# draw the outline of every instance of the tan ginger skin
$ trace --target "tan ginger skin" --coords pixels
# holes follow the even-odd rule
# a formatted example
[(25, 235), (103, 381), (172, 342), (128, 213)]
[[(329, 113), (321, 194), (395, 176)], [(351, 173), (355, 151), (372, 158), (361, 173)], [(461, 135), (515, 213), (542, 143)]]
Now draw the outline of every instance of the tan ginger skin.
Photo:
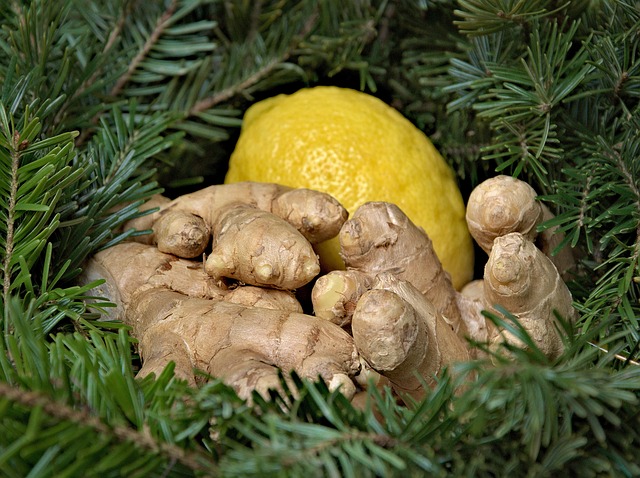
[[(137, 220), (136, 228), (154, 230), (150, 243), (167, 243), (161, 219), (178, 211), (188, 215), (177, 221), (192, 225), (191, 216), (198, 216), (213, 235), (211, 256), (204, 273), (202, 265), (159, 252), (155, 247), (138, 244), (122, 244), (97, 254), (87, 267), (86, 278), (107, 277), (102, 293), (120, 305), (115, 315), (133, 326), (144, 363), (141, 374), (158, 373), (173, 359), (178, 375), (193, 381), (194, 367), (226, 380), (244, 397), (278, 386), (277, 367), (314, 379), (319, 373), (332, 388), (339, 387), (348, 396), (353, 396), (361, 361), (370, 374), (380, 373), (399, 395), (419, 398), (425, 393), (422, 384), (433, 385), (443, 367), (472, 358), (475, 351), (468, 346), (468, 338), (498, 346), (503, 340), (516, 344), (514, 338), (493, 326), (480, 312), (500, 305), (516, 315), (544, 353), (555, 357), (563, 350), (553, 314), (554, 309), (571, 321), (575, 316), (570, 295), (554, 264), (530, 240), (540, 217), (536, 199), (518, 180), (498, 180), (475, 198), (505, 195), (503, 209), (514, 212), (518, 220), (507, 219), (491, 240), (477, 234), (498, 227), (491, 215), (480, 215), (469, 229), (485, 243), (489, 254), (484, 281), (472, 283), (461, 293), (455, 290), (437, 258), (427, 234), (412, 223), (396, 205), (370, 202), (360, 207), (346, 223), (346, 213), (322, 195), (314, 196), (314, 192), (250, 183), (214, 187), (171, 201), (158, 198), (160, 211)], [(339, 230), (346, 271), (332, 271), (317, 280), (311, 294), (316, 316), (304, 315), (288, 290), (302, 286), (316, 270), (307, 266), (309, 243), (323, 241)], [(242, 282), (271, 288), (225, 289), (219, 277), (233, 277)], [(330, 232), (322, 231), (323, 220), (316, 214), (331, 209)], [(535, 211), (536, 220), (523, 219), (519, 211)], [(175, 227), (169, 235), (198, 236)], [(514, 186), (528, 194), (510, 193)], [(281, 225), (285, 217), (294, 227)], [(301, 236), (300, 232), (313, 236), (310, 241)], [(275, 276), (271, 283), (262, 279)]]
[[(98, 294), (112, 300), (118, 306), (110, 316), (132, 326), (134, 336), (138, 338), (143, 365), (139, 375), (159, 374), (171, 360), (176, 364), (176, 374), (194, 384), (196, 369), (226, 380), (243, 398), (249, 398), (253, 390), (266, 395), (268, 389), (279, 386), (278, 368), (314, 380), (320, 375), (332, 389), (339, 388), (348, 397), (356, 392), (352, 378), (360, 369), (360, 359), (350, 335), (337, 326), (312, 316), (302, 314), (300, 305), (290, 290), (307, 284), (319, 271), (310, 241), (322, 241), (337, 233), (348, 214), (335, 199), (324, 193), (302, 189), (297, 190), (269, 184), (239, 183), (212, 187), (170, 201), (156, 196), (149, 206), (161, 209), (127, 224), (127, 228), (150, 229), (155, 232), (142, 240), (151, 244), (181, 244), (201, 235), (209, 244), (213, 232), (213, 250), (204, 268), (201, 264), (164, 253), (152, 245), (123, 243), (96, 254), (86, 266), (83, 277), (85, 282), (99, 278), (106, 280)], [(246, 285), (229, 288), (221, 277), (232, 277)], [(204, 233), (193, 231), (193, 224)], [(270, 288), (258, 287), (269, 283)]]
[(455, 303), (455, 291), (449, 275), (443, 268), (433, 248), (432, 242), (422, 228), (415, 226), (397, 205), (383, 202), (370, 202), (360, 207), (344, 225), (339, 234), (341, 253), (347, 269), (359, 271), (371, 276), (382, 273), (391, 273), (401, 280), (409, 280), (436, 308), (457, 333), (465, 335), (465, 328)]
[[(224, 207), (213, 227), (213, 248), (206, 261), (205, 270), (214, 278), (228, 277), (260, 286), (270, 286), (285, 289), (294, 289), (310, 282), (320, 271), (319, 261), (311, 245), (293, 226), (271, 213), (259, 210), (252, 206), (232, 204)], [(249, 242), (246, 238), (254, 239)]]
[[(495, 239), (485, 270), (484, 285), (484, 306), (490, 310), (497, 304), (519, 318), (519, 322), (534, 340), (539, 349), (546, 355), (552, 357), (560, 355), (563, 350), (563, 344), (554, 319), (554, 310), (566, 319), (572, 321), (575, 317), (571, 295), (552, 262), (543, 252), (521, 234), (514, 232)], [(517, 345), (522, 345), (511, 335), (505, 331), (493, 330), (489, 335), (491, 345), (496, 345), (504, 341)]]
[[(120, 305), (112, 318), (121, 320), (132, 326), (132, 334), (139, 339), (139, 351), (144, 364), (138, 375), (158, 374), (173, 360), (177, 376), (195, 384), (194, 370), (198, 369), (226, 381), (244, 398), (249, 398), (253, 389), (265, 395), (269, 388), (279, 388), (278, 368), (287, 371), (294, 370), (302, 376), (314, 380), (321, 375), (332, 389), (340, 388), (346, 396), (352, 396), (356, 389), (351, 378), (360, 370), (359, 357), (351, 337), (339, 327), (315, 317), (284, 309), (292, 307), (291, 298), (282, 290), (255, 288), (250, 300), (243, 299), (244, 304), (232, 303), (234, 294), (219, 287), (190, 261), (162, 253), (152, 246), (133, 243), (123, 243), (95, 254), (84, 272), (86, 281), (102, 278), (106, 280), (100, 292)], [(263, 308), (269, 301), (279, 309)], [(245, 305), (252, 302), (262, 301), (261, 306)]]
[[(160, 218), (170, 212), (179, 211), (201, 218), (204, 224), (212, 227), (228, 206), (235, 203), (253, 207), (274, 214), (293, 226), (312, 244), (316, 244), (336, 236), (347, 217), (347, 211), (332, 197), (327, 194), (302, 188), (297, 189), (270, 183), (243, 182), (239, 183), (210, 186), (189, 194), (178, 197), (173, 200), (157, 195), (144, 205), (143, 211), (158, 207), (159, 211), (138, 218), (125, 224), (124, 229), (154, 230), (153, 234), (140, 236), (139, 241), (149, 244), (158, 244), (156, 228)], [(197, 256), (181, 255), (180, 250), (164, 251), (186, 258)]]
[(537, 228), (542, 222), (550, 219), (554, 216), (549, 209), (542, 203), (536, 200), (537, 193), (528, 183), (509, 176), (499, 175), (483, 182), (474, 189), (469, 198), (466, 211), (466, 219), (470, 232), (478, 244), (485, 252), (489, 253), (496, 238), (512, 232), (519, 232), (527, 239), (536, 243), (543, 253), (548, 256), (563, 277), (567, 276), (575, 264), (571, 248), (564, 247), (556, 254), (552, 254), (562, 239), (562, 235), (556, 233), (555, 227), (538, 233)]
[(373, 369), (387, 378), (397, 393), (401, 396), (408, 394), (418, 398), (424, 395), (423, 383), (433, 386), (438, 375), (445, 366), (470, 359), (470, 354), (465, 342), (458, 337), (450, 325), (446, 323), (430, 301), (408, 281), (399, 280), (393, 274), (385, 273), (377, 275), (371, 289), (362, 295), (354, 311), (352, 321), (352, 331), (356, 346), (359, 352)]
[[(331, 272), (318, 280), (312, 296), (317, 315), (335, 323), (350, 325), (358, 351), (371, 368), (388, 378), (396, 392), (419, 398), (425, 393), (419, 383), (433, 384), (442, 367), (473, 357), (475, 351), (469, 349), (467, 338), (497, 346), (504, 341), (518, 345), (513, 337), (496, 327), (481, 314), (482, 310), (494, 310), (497, 305), (515, 314), (541, 350), (552, 358), (562, 353), (562, 344), (555, 321), (554, 310), (570, 321), (575, 319), (571, 296), (552, 261), (531, 242), (536, 233), (510, 232), (521, 227), (522, 220), (502, 224), (500, 232), (490, 240), (489, 259), (485, 268), (484, 281), (473, 282), (464, 292), (455, 291), (447, 273), (443, 271), (426, 234), (407, 219), (400, 209), (391, 204), (374, 202), (363, 205), (344, 225), (340, 234), (343, 258), (349, 270)], [(504, 189), (504, 207), (513, 211), (536, 211), (536, 194), (528, 194), (523, 201), (519, 193), (513, 194), (509, 188), (524, 189), (518, 180), (491, 182), (493, 188)], [(482, 221), (491, 219), (491, 215), (481, 215), (471, 229), (473, 235), (497, 227), (493, 222), (483, 226)], [(534, 231), (542, 216), (538, 215), (528, 225), (528, 231)], [(478, 239), (487, 243), (485, 236)]]
[[(242, 278), (248, 283), (292, 290), (307, 283), (320, 272), (319, 261), (311, 245), (336, 236), (347, 217), (347, 211), (332, 197), (327, 194), (306, 189), (294, 189), (274, 184), (245, 182), (233, 184), (211, 186), (171, 200), (156, 195), (145, 209), (158, 207), (159, 211), (138, 218), (124, 225), (124, 229), (153, 230), (152, 234), (139, 236), (136, 240), (149, 244), (156, 244), (161, 251), (187, 258), (199, 257), (209, 245), (213, 233), (212, 251), (206, 270), (214, 277)], [(252, 242), (238, 240), (238, 224), (242, 221), (242, 234), (251, 234)]]
[[(264, 285), (286, 289), (294, 289), (307, 283), (320, 272), (320, 263), (311, 245), (336, 236), (347, 217), (347, 211), (332, 197), (327, 194), (307, 189), (294, 189), (274, 184), (246, 182), (211, 186), (170, 201), (161, 197), (154, 198), (151, 207), (159, 207), (159, 211), (136, 219), (125, 225), (125, 229), (152, 230), (153, 234), (137, 239), (148, 244), (157, 244), (160, 250), (186, 258), (197, 257), (207, 248), (213, 232), (213, 249), (207, 264), (207, 270), (213, 277), (229, 277), (256, 285)], [(238, 234), (241, 221), (243, 233)], [(162, 247), (169, 243), (172, 247)]]

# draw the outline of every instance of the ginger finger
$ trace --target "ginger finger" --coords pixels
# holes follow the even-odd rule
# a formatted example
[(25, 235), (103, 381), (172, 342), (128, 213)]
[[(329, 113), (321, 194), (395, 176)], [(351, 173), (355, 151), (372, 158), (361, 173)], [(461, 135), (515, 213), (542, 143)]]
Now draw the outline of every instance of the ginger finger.
[(327, 194), (308, 189), (292, 189), (277, 196), (272, 205), (271, 212), (285, 220), (292, 225), (312, 244), (317, 244), (337, 236), (343, 224), (347, 219), (349, 213), (337, 201)]
[[(144, 244), (155, 245), (163, 252), (170, 253), (185, 258), (192, 258), (200, 256), (205, 250), (210, 241), (210, 228), (202, 218), (185, 211), (169, 210), (165, 213), (157, 215), (155, 220), (151, 220), (147, 215), (129, 221), (124, 225), (124, 229), (136, 229), (140, 230), (151, 229), (151, 233), (133, 237), (134, 241)], [(139, 208), (141, 212), (149, 211), (155, 208), (164, 209), (172, 200), (157, 193)]]
[(116, 280), (103, 264), (125, 262), (123, 271), (117, 271), (118, 274), (127, 274), (127, 284), (130, 291), (145, 287), (163, 288), (176, 291), (191, 297), (206, 298), (216, 300), (224, 300), (242, 305), (292, 311), (297, 312), (303, 309), (291, 291), (251, 286), (241, 286), (229, 289), (208, 275), (204, 270), (203, 265), (167, 254), (161, 252), (156, 248), (138, 243), (120, 243), (117, 248), (110, 248), (100, 252), (99, 260), (93, 259), (83, 273), (83, 281), (88, 282), (103, 278), (108, 280), (95, 291), (104, 297), (113, 297), (118, 308), (108, 309), (110, 320), (123, 320), (124, 314), (121, 304), (129, 305), (129, 297), (119, 297), (119, 289), (114, 287)]
[(394, 389), (400, 395), (408, 394), (419, 400), (424, 394), (423, 381), (429, 386), (433, 386), (441, 369), (452, 363), (470, 360), (469, 352), (464, 341), (460, 339), (435, 308), (410, 282), (399, 280), (391, 274), (378, 275), (373, 289), (365, 293), (358, 302), (352, 321), (352, 329), (355, 343), (360, 353), (372, 368), (389, 379)]
[(456, 293), (449, 275), (443, 268), (433, 249), (432, 243), (425, 231), (414, 225), (406, 215), (395, 205), (383, 202), (369, 202), (359, 207), (353, 215), (343, 226), (339, 234), (343, 259), (347, 267), (371, 275), (388, 272), (394, 274), (397, 278), (411, 282), (436, 308), (461, 337), (467, 334), (466, 327), (461, 318), (455, 299)]
[(468, 200), (466, 218), (471, 235), (485, 252), (490, 253), (494, 240), (512, 232), (519, 232), (529, 240), (537, 243), (540, 248), (551, 260), (564, 277), (575, 264), (572, 252), (569, 247), (565, 247), (553, 256), (552, 253), (562, 240), (564, 236), (554, 228), (550, 228), (538, 234), (537, 229), (538, 225), (554, 217), (550, 210), (537, 200), (537, 193), (530, 185), (525, 182), (509, 176), (499, 175), (483, 182), (473, 190)]
[(151, 233), (132, 237), (135, 242), (150, 245), (155, 245), (163, 252), (173, 254), (183, 258), (194, 258), (199, 256), (204, 252), (210, 241), (210, 228), (201, 217), (187, 211), (166, 209), (171, 202), (169, 198), (156, 194), (140, 207), (140, 212), (145, 212), (157, 208), (163, 211), (141, 216), (129, 221), (122, 228), (126, 230), (133, 229), (142, 230), (151, 229)]
[[(225, 289), (206, 273), (202, 265), (161, 252), (157, 248), (139, 243), (125, 242), (102, 251), (85, 265), (81, 280), (84, 284), (99, 279), (105, 279), (104, 283), (94, 290), (96, 296), (111, 298), (116, 307), (106, 309), (109, 320), (125, 320), (125, 312), (130, 302), (130, 293), (142, 288), (154, 287), (177, 291), (188, 296), (218, 300), (225, 298)], [(126, 282), (126, 287), (119, 284)]]
[(141, 242), (156, 244), (161, 251), (189, 258), (202, 254), (213, 232), (213, 250), (208, 260), (206, 269), (214, 278), (229, 277), (249, 284), (290, 289), (298, 288), (307, 283), (319, 273), (319, 261), (310, 244), (336, 235), (347, 216), (346, 210), (333, 198), (325, 193), (304, 189), (293, 189), (273, 184), (247, 183), (212, 186), (168, 202), (160, 196), (155, 197), (151, 205), (160, 207), (159, 211), (136, 219), (127, 224), (126, 228), (153, 229), (152, 236), (140, 238)]
[[(484, 292), (485, 296), (485, 304), (489, 307), (501, 306), (518, 317), (520, 323), (536, 343), (540, 350), (549, 357), (555, 357), (562, 353), (563, 344), (555, 323), (554, 310), (569, 321), (575, 320), (575, 310), (572, 305), (571, 294), (550, 259), (520, 233), (512, 233), (496, 239), (485, 268)], [(490, 334), (490, 343), (497, 344), (504, 341), (519, 346), (523, 346), (507, 331), (493, 330)]]
[[(260, 210), (273, 213), (291, 224), (313, 244), (335, 236), (347, 217), (347, 212), (336, 199), (326, 193), (305, 189), (294, 189), (276, 184), (248, 182), (231, 184), (215, 185), (169, 200), (161, 197), (152, 199), (151, 207), (160, 207), (159, 211), (135, 219), (125, 224), (124, 229), (132, 229), (143, 230), (152, 229), (158, 219), (172, 211), (182, 211), (201, 218), (210, 229), (218, 221), (219, 215), (231, 203), (240, 203), (253, 206)], [(135, 239), (140, 242), (151, 243), (149, 239), (142, 236)], [(145, 204), (144, 209), (150, 208)]]
[[(350, 336), (340, 328), (326, 321), (302, 314), (277, 310), (247, 307), (222, 301), (217, 302), (204, 299), (187, 298), (176, 292), (152, 289), (136, 296), (130, 309), (129, 324), (142, 314), (148, 317), (146, 328), (134, 327), (134, 335), (143, 338), (140, 342), (156, 348), (158, 333), (154, 342), (144, 340), (144, 336), (157, 327), (182, 337), (194, 368), (220, 378), (246, 397), (248, 392), (246, 387), (259, 382), (238, 381), (238, 377), (252, 373), (251, 362), (242, 367), (236, 363), (242, 359), (245, 350), (259, 357), (259, 363), (273, 367), (275, 375), (277, 367), (287, 373), (295, 370), (301, 377), (314, 380), (321, 376), (332, 390), (340, 386), (344, 394), (349, 397), (355, 393), (355, 385), (346, 386), (359, 369), (358, 354)], [(140, 353), (143, 360), (154, 351), (140, 347)], [(266, 372), (262, 370), (258, 375), (263, 378)]]
[[(357, 348), (372, 368), (390, 378), (393, 383), (400, 383), (405, 388), (407, 381), (416, 382), (413, 372), (421, 362), (428, 345), (428, 336), (423, 322), (419, 320), (414, 309), (394, 293), (384, 290), (370, 290), (363, 295), (356, 309), (352, 328)], [(412, 363), (407, 369), (396, 372), (397, 368), (408, 360)], [(398, 329), (402, 333), (395, 333)], [(411, 351), (413, 356), (409, 357)]]
[[(203, 291), (203, 285), (188, 286), (197, 277), (212, 286), (214, 281), (206, 275), (198, 264), (191, 268), (183, 266), (191, 262), (162, 253), (153, 247), (134, 243), (122, 243), (98, 253), (86, 264), (83, 282), (100, 277), (106, 280), (101, 295), (118, 304), (119, 318), (132, 327), (132, 334), (138, 338), (144, 373), (160, 371), (171, 361), (175, 361), (180, 374), (190, 367), (226, 380), (227, 373), (234, 375), (228, 383), (241, 393), (248, 393), (246, 381), (238, 382), (238, 369), (228, 350), (247, 351), (261, 363), (287, 373), (294, 370), (302, 377), (314, 380), (320, 375), (332, 389), (339, 387), (348, 396), (356, 391), (351, 379), (360, 369), (359, 357), (351, 336), (334, 324), (312, 316), (288, 311), (245, 306), (224, 301), (225, 290), (219, 288), (214, 299), (185, 296), (184, 291)], [(249, 366), (254, 360), (245, 362), (244, 373), (251, 373)], [(242, 361), (238, 354), (235, 361)], [(175, 277), (179, 272), (181, 279)]]
[(211, 239), (211, 233), (210, 229), (203, 219), (197, 216), (184, 211), (170, 211), (166, 214), (161, 216), (153, 225), (153, 233), (158, 250), (184, 258), (196, 258), (203, 254)]
[(353, 270), (336, 270), (319, 277), (313, 286), (311, 297), (314, 313), (318, 317), (332, 322), (342, 327), (349, 325), (358, 300), (362, 294), (371, 288), (372, 279), (366, 274)]
[[(135, 229), (140, 231), (143, 230), (152, 230), (155, 220), (150, 220), (148, 212), (147, 214), (133, 219), (125, 223), (122, 228), (125, 230)], [(155, 208), (162, 209), (166, 207), (171, 201), (170, 199), (160, 194), (155, 194), (148, 199), (143, 205), (139, 207), (139, 212), (147, 212)], [(157, 244), (155, 234), (152, 232), (151, 234), (147, 234), (136, 236), (132, 239), (136, 242), (149, 245), (153, 245)]]
[(538, 193), (527, 183), (506, 175), (499, 175), (483, 182), (474, 188), (469, 198), (466, 213), (466, 219), (471, 235), (485, 252), (490, 253), (495, 239), (512, 232), (518, 232), (531, 241), (535, 241), (537, 234), (536, 227), (542, 221), (543, 213), (541, 205), (536, 199)]
[(273, 214), (242, 204), (230, 204), (221, 213), (213, 227), (213, 247), (211, 253), (207, 259), (205, 269), (213, 278), (229, 277), (252, 285), (273, 287), (291, 290), (301, 287), (311, 281), (320, 271), (319, 261), (310, 243), (292, 226)]

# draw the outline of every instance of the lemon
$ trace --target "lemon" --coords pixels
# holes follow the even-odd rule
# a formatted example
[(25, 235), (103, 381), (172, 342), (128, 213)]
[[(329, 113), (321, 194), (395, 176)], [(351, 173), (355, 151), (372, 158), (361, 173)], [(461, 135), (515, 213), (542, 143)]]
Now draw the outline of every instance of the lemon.
[[(396, 110), (374, 96), (346, 88), (319, 86), (300, 90), (290, 95), (278, 95), (256, 103), (247, 110), (237, 144), (231, 156), (225, 182), (255, 181), (277, 183), (294, 187), (304, 187), (327, 192), (336, 198), (350, 213), (367, 201), (385, 201), (397, 204), (410, 219), (428, 233), (445, 270), (449, 272), (455, 287), (460, 288), (473, 277), (473, 246), (465, 220), (464, 204), (453, 173), (426, 135)], [(337, 239), (319, 245), (317, 250), (324, 268), (329, 270), (343, 267)]]

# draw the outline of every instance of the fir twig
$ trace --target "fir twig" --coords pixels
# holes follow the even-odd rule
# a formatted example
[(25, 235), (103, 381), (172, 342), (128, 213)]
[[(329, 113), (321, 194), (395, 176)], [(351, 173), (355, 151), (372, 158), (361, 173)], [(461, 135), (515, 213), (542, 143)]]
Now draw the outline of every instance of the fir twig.
[(13, 258), (15, 213), (18, 185), (18, 170), (20, 163), (20, 151), (25, 147), (21, 144), (19, 132), (15, 131), (12, 137), (11, 151), (10, 155), (11, 161), (10, 184), (7, 212), (6, 227), (6, 233), (4, 257), (3, 270), (3, 303), (7, 303), (11, 286), (11, 263)]
[(177, 7), (177, 0), (172, 0), (166, 9), (158, 19), (155, 26), (144, 44), (136, 55), (131, 61), (127, 70), (118, 80), (109, 93), (111, 97), (117, 97), (128, 82), (133, 74), (142, 62), (148, 55), (152, 47), (155, 45), (169, 23), (169, 22)]
[(44, 394), (35, 391), (25, 390), (0, 381), (0, 396), (28, 409), (42, 408), (44, 412), (56, 420), (73, 423), (79, 427), (87, 427), (105, 437), (112, 437), (114, 441), (125, 443), (145, 450), (152, 453), (162, 455), (169, 463), (177, 462), (196, 472), (206, 472), (211, 475), (215, 475), (215, 465), (208, 456), (181, 448), (173, 444), (158, 441), (146, 432), (119, 425), (109, 425), (99, 418), (93, 415), (87, 410), (81, 410), (70, 407), (65, 403), (52, 399)]
[[(110, 98), (117, 98), (121, 93), (123, 89), (139, 66), (145, 59), (164, 31), (168, 24), (177, 7), (177, 0), (172, 0), (160, 17), (158, 19), (153, 30), (142, 47), (131, 61), (127, 69), (117, 80), (109, 92)], [(109, 51), (121, 32), (126, 18), (126, 11), (120, 18), (116, 26), (104, 47), (104, 52)], [(91, 132), (87, 127), (78, 138), (76, 142), (77, 146), (82, 145), (90, 135)], [(96, 125), (103, 113), (98, 112), (91, 120), (91, 124)], [(96, 77), (98, 72), (87, 81), (89, 82)]]
[(276, 58), (272, 59), (258, 70), (243, 80), (237, 83), (195, 103), (189, 111), (187, 116), (191, 117), (214, 107), (223, 102), (227, 101), (233, 97), (253, 86), (273, 72), (274, 69), (288, 60), (295, 50), (299, 47), (299, 43), (312, 31), (317, 22), (317, 13), (310, 16), (296, 36), (294, 37), (294, 41)]
[[(126, 4), (120, 16), (112, 29), (106, 42), (101, 53), (105, 56), (109, 54), (121, 35), (127, 18), (130, 14), (136, 2), (132, 1)], [(89, 77), (66, 99), (64, 103), (59, 109), (54, 119), (54, 123), (60, 123), (67, 107), (75, 100), (82, 96), (90, 86), (94, 84), (103, 72), (103, 68), (99, 68)], [(82, 144), (86, 139), (87, 133), (83, 132), (76, 141), (77, 146)], [(99, 115), (97, 113), (91, 120), (91, 124), (97, 124)]]

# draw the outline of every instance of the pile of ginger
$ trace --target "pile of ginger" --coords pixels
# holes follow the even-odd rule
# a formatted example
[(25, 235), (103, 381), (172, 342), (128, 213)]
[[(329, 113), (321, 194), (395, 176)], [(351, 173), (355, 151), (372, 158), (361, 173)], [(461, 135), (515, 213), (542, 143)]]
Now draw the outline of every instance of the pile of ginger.
[[(445, 366), (477, 357), (477, 348), (471, 347), (469, 339), (496, 347), (505, 342), (522, 347), (517, 338), (488, 321), (481, 311), (503, 308), (515, 315), (542, 352), (553, 358), (562, 352), (563, 345), (554, 312), (570, 321), (576, 319), (571, 296), (562, 278), (573, 263), (570, 250), (551, 256), (557, 238), (549, 233), (537, 234), (537, 226), (550, 215), (527, 183), (503, 175), (480, 184), (469, 197), (466, 217), (471, 234), (488, 255), (483, 278), (458, 291), (453, 288), (449, 274), (444, 271), (424, 230), (414, 225), (396, 205), (382, 202), (365, 203), (348, 218), (347, 212), (333, 197), (321, 192), (262, 183), (219, 184), (171, 200), (157, 195), (145, 207), (153, 212), (128, 223), (125, 227), (154, 231), (97, 253), (86, 264), (82, 281), (105, 280), (94, 293), (115, 303), (109, 318), (127, 322), (137, 340), (142, 363), (139, 376), (158, 374), (172, 361), (177, 375), (194, 385), (206, 375), (222, 379), (248, 400), (254, 391), (268, 397), (268, 390), (280, 388), (279, 370), (314, 380), (320, 376), (332, 390), (338, 389), (350, 399), (370, 383), (387, 384), (401, 397), (421, 398), (425, 383), (432, 386)], [(346, 268), (322, 274), (313, 245), (338, 235)], [(312, 313), (304, 313), (296, 292), (311, 289)]]

